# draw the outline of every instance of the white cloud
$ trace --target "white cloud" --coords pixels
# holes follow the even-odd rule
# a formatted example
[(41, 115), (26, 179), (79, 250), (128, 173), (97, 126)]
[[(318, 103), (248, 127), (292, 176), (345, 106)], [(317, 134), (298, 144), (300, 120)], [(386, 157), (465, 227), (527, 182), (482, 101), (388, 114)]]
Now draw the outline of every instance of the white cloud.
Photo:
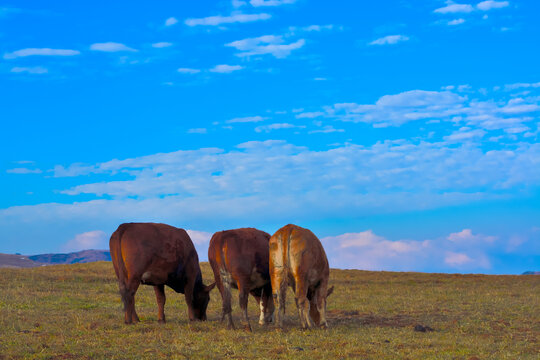
[(221, 73), (230, 73), (236, 71), (241, 70), (245, 67), (239, 65), (235, 65), (219, 64), (221, 65), (217, 65), (209, 70), (210, 72)]
[(305, 39), (300, 39), (292, 43), (285, 44), (282, 36), (269, 35), (268, 35), (240, 40), (225, 44), (225, 46), (233, 47), (242, 52), (235, 54), (240, 57), (258, 55), (270, 54), (277, 58), (284, 58), (290, 55), (292, 51), (300, 48), (305, 45)]
[(207, 244), (209, 243), (212, 236), (212, 233), (204, 232), (205, 231), (190, 230), (186, 230), (192, 241), (195, 245), (202, 245)]
[(35, 66), (37, 67), (13, 67), (11, 70), (12, 73), (26, 73), (24, 72), (31, 74), (44, 74), (48, 73), (48, 69), (40, 66)]
[(231, 119), (226, 121), (226, 123), (247, 123), (260, 122), (266, 119), (266, 118), (259, 116), (252, 116), (248, 117), (240, 117)]
[(439, 8), (433, 11), (436, 13), (444, 14), (451, 13), (469, 13), (473, 11), (474, 11), (474, 9), (472, 5), (468, 4), (457, 4), (452, 1), (448, 1), (446, 2), (447, 6)]
[[(313, 151), (281, 142), (250, 143), (259, 146), (229, 152), (219, 149), (203, 149), (152, 155), (139, 158), (112, 161), (100, 164), (73, 164), (68, 167), (55, 166), (54, 176), (76, 176), (93, 173), (106, 174), (126, 173), (134, 178), (103, 183), (80, 184), (62, 191), (70, 196), (85, 193), (118, 197), (132, 196), (151, 197), (166, 194), (186, 194), (203, 198), (215, 196), (233, 198), (244, 192), (259, 194), (257, 189), (281, 189), (282, 180), (295, 183), (301, 197), (311, 193), (321, 196), (318, 191), (332, 189), (345, 207), (357, 208), (356, 201), (367, 208), (384, 208), (387, 201), (393, 204), (391, 208), (402, 206), (440, 206), (503, 196), (509, 191), (519, 192), (540, 183), (540, 143), (522, 141), (491, 146), (488, 152), (481, 139), (500, 135), (500, 130), (519, 131), (526, 117), (501, 117), (509, 102), (488, 100), (480, 102), (449, 92), (425, 91), (416, 90), (395, 95), (385, 95), (372, 105), (337, 104), (327, 109), (325, 119), (395, 125), (409, 121), (438, 120), (460, 126), (458, 130), (448, 132), (448, 128), (437, 138), (425, 138), (410, 140), (383, 141), (367, 146), (348, 144), (326, 151)], [(299, 128), (294, 124), (284, 122), (258, 127), (257, 132)], [(217, 179), (204, 175), (221, 170), (225, 175)], [(314, 130), (339, 131), (317, 123)], [(276, 164), (262, 170), (254, 164)], [(279, 179), (265, 171), (269, 169), (280, 175)], [(299, 172), (306, 174), (301, 182), (297, 176)], [(256, 117), (238, 118), (253, 121)], [(195, 173), (188, 169), (200, 169)], [(531, 116), (530, 122), (538, 120)], [(268, 196), (276, 195), (269, 191)]]
[(43, 172), (39, 169), (20, 168), (14, 168), (6, 170), (7, 173), (18, 174), (38, 174)]
[(540, 88), (540, 82), (535, 82), (537, 83), (519, 83), (509, 84), (505, 85), (505, 90), (509, 91), (518, 89), (523, 88)]
[(318, 111), (320, 112), (306, 112), (295, 115), (296, 118), (313, 118), (320, 117), (326, 115), (324, 114), (326, 113)]
[[(294, 26), (289, 27), (289, 35), (293, 35), (300, 32), (320, 32), (326, 30), (332, 30), (336, 27), (335, 26), (331, 24), (327, 24), (329, 25), (311, 25), (302, 27), (298, 27)], [(338, 28), (341, 29), (341, 27)]]
[(202, 70), (190, 68), (179, 68), (178, 67), (177, 72), (187, 74), (195, 74), (200, 72)]
[(187, 131), (188, 133), (205, 134), (207, 133), (207, 129), (205, 128), (192, 128)]
[(520, 97), (516, 98), (510, 99), (506, 105), (500, 108), (500, 112), (506, 114), (517, 114), (535, 112), (540, 110), (540, 106), (535, 103), (531, 103)]
[(228, 16), (213, 16), (202, 18), (194, 18), (186, 19), (185, 22), (186, 25), (191, 27), (196, 26), (215, 26), (223, 24), (240, 23), (244, 23), (270, 19), (271, 15), (266, 13), (254, 14), (249, 14), (238, 13)]
[(166, 26), (171, 26), (179, 22), (178, 21), (175, 17), (171, 17), (167, 19), (166, 18), (165, 25)]
[(459, 113), (458, 109), (461, 109), (466, 99), (454, 93), (447, 91), (440, 92), (436, 91), (413, 90), (393, 95), (384, 95), (374, 104), (338, 103), (326, 108), (329, 115), (343, 121), (363, 122), (372, 123), (377, 127), (392, 126), (398, 126), (407, 122), (423, 119), (429, 119), (447, 117)]
[(305, 126), (301, 126), (288, 123), (275, 123), (273, 124), (265, 125), (256, 127), (255, 130), (257, 132), (269, 132), (275, 130), (284, 129), (301, 128), (305, 128)]
[(247, 2), (243, 0), (232, 0), (232, 2), (231, 3), (234, 8), (240, 8), (238, 7), (246, 6), (247, 4)]
[(447, 241), (442, 238), (426, 240), (389, 240), (376, 234), (371, 230), (326, 237), (321, 240), (329, 256), (330, 267), (347, 268), (355, 268), (369, 270), (414, 271), (425, 271), (429, 269), (437, 271), (451, 272), (459, 270), (482, 272), (491, 268), (488, 254), (493, 248), (492, 243), (484, 243), (476, 248), (472, 248), (466, 244), (457, 244)]
[(449, 136), (445, 136), (444, 139), (449, 142), (463, 142), (464, 140), (468, 140), (477, 138), (481, 138), (487, 133), (483, 130), (479, 129), (473, 130), (468, 130), (470, 129), (464, 130), (460, 129), (459, 131), (454, 132), (450, 135)]
[(323, 30), (331, 30), (335, 27), (334, 26), (330, 24), (331, 25), (311, 25), (306, 27), (300, 28), (304, 31), (310, 32), (313, 31), (319, 32)]
[(512, 127), (504, 129), (505, 132), (511, 134), (516, 134), (525, 132), (530, 130), (530, 128), (526, 126), (519, 126), (515, 127)]
[(477, 8), (483, 11), (488, 11), (492, 9), (504, 8), (505, 7), (509, 6), (509, 2), (507, 1), (497, 1), (489, 0), (487, 1), (483, 1), (477, 4)]
[(4, 59), (14, 59), (19, 57), (36, 56), (72, 56), (79, 55), (81, 51), (66, 49), (62, 49), (40, 48), (27, 48), (4, 54)]
[(410, 38), (404, 35), (389, 35), (375, 40), (369, 43), (369, 45), (388, 45), (397, 44), (398, 42), (402, 42), (410, 40), (408, 39)]
[(279, 6), (287, 4), (292, 4), (296, 2), (296, 0), (250, 0), (250, 4), (255, 7), (268, 6)]
[(90, 49), (94, 51), (111, 52), (137, 52), (138, 50), (132, 48), (125, 45), (125, 44), (113, 42), (107, 42), (103, 43), (95, 43), (90, 46)]
[(339, 248), (358, 247), (364, 247), (374, 243), (379, 242), (386, 239), (376, 235), (370, 230), (359, 233), (349, 233), (338, 236), (333, 239), (339, 242)]
[(477, 243), (487, 243), (492, 244), (497, 238), (493, 236), (487, 236), (480, 234), (474, 235), (471, 229), (463, 229), (462, 231), (450, 234), (447, 238), (450, 241), (454, 243), (461, 243), (471, 245)]
[(152, 47), (157, 48), (162, 48), (169, 47), (173, 45), (173, 43), (167, 42), (157, 42), (159, 43), (154, 43), (153, 42)]
[(447, 24), (451, 26), (459, 25), (464, 23), (465, 21), (465, 19), (461, 18), (457, 19), (455, 19), (450, 21), (449, 20)]
[(540, 111), (540, 97), (532, 95), (525, 97), (512, 98), (506, 102), (502, 99), (481, 100), (467, 97), (476, 93), (468, 86), (459, 86), (456, 91), (466, 92), (468, 96), (450, 91), (436, 91), (414, 90), (408, 91), (394, 95), (384, 95), (374, 104), (340, 103), (325, 107), (328, 117), (343, 121), (371, 123), (375, 127), (399, 126), (410, 121), (428, 121), (437, 120), (455, 123), (459, 122), (485, 130), (492, 130), (510, 128), (521, 126), (534, 120), (534, 114)]
[(70, 240), (65, 244), (63, 245), (62, 250), (71, 252), (83, 250), (94, 249), (107, 249), (109, 237), (106, 233), (100, 230), (95, 230), (75, 235), (77, 236)]
[(330, 125), (327, 125), (323, 127), (318, 129), (309, 131), (309, 134), (318, 133), (328, 133), (341, 132), (345, 132), (345, 130), (343, 129), (337, 129)]
[(468, 264), (473, 262), (473, 258), (472, 260), (468, 255), (463, 253), (447, 252), (447, 253), (444, 260), (445, 263), (451, 266), (458, 267)]

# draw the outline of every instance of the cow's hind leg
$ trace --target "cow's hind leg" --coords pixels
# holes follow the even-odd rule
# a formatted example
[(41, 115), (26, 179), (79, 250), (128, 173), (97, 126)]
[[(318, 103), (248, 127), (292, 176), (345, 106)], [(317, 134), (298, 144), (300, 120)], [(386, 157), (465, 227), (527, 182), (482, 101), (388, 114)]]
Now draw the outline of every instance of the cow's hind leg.
[(232, 302), (231, 287), (229, 282), (221, 277), (218, 285), (222, 298), (222, 321), (227, 316), (227, 328), (231, 329), (235, 329), (232, 317)]
[(246, 324), (246, 328), (248, 331), (252, 331), (252, 329), (250, 325), (249, 320), (247, 309), (248, 302), (249, 290), (244, 286), (240, 286), (240, 283), (238, 287), (239, 289), (239, 302), (240, 308), (243, 314), (244, 320)]
[(124, 282), (120, 280), (119, 283), (119, 291), (124, 308), (123, 307), (124, 313), (124, 320), (126, 324), (131, 324), (131, 317), (128, 312), (129, 305), (128, 294), (127, 286)]
[(259, 322), (260, 326), (265, 324), (264, 319), (264, 304), (262, 295), (264, 294), (263, 289), (264, 288), (258, 288), (260, 289), (255, 289), (250, 292), (253, 297), (254, 297), (256, 301), (259, 306), (260, 311)]
[(130, 279), (127, 284), (120, 282), (120, 293), (124, 304), (125, 318), (125, 324), (131, 324), (134, 322), (139, 322), (139, 319), (136, 313), (135, 308), (135, 301), (134, 297), (139, 285), (139, 281), (137, 281)]
[(274, 304), (272, 294), (272, 290), (270, 284), (268, 284), (252, 292), (252, 294), (256, 300), (259, 305), (260, 310), (259, 325), (266, 325), (272, 322), (273, 318), (274, 308)]
[(326, 315), (326, 310), (327, 288), (327, 283), (323, 283), (316, 289), (314, 298), (316, 298), (316, 304), (317, 312), (320, 314), (317, 323), (317, 325), (323, 328), (328, 328), (328, 325)]
[(276, 307), (277, 305), (276, 321), (276, 325), (280, 328), (282, 328), (285, 317), (285, 306), (286, 300), (287, 280), (282, 272), (276, 276), (272, 276), (271, 280), (272, 286), (273, 296), (273, 300)]
[(165, 292), (164, 289), (164, 285), (157, 285), (153, 287), (156, 295), (156, 299), (158, 306), (158, 322), (161, 323), (165, 323), (166, 321), (164, 312), (164, 308), (166, 300)]
[(307, 297), (308, 290), (305, 281), (296, 281), (296, 287), (295, 298), (296, 304), (298, 308), (300, 318), (303, 328), (312, 328), (314, 325), (313, 321), (309, 315), (310, 311), (310, 303)]

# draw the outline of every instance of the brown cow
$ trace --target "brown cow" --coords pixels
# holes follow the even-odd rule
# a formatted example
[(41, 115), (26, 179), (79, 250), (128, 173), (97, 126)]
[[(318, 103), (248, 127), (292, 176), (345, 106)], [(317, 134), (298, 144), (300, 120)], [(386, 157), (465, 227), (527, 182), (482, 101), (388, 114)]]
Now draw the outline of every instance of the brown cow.
[(165, 299), (164, 284), (179, 293), (184, 293), (190, 320), (206, 320), (206, 310), (209, 300), (209, 293), (216, 283), (204, 287), (197, 253), (189, 236), (185, 230), (164, 224), (150, 223), (126, 223), (120, 225), (110, 238), (110, 251), (113, 264), (119, 283), (120, 292), (124, 306), (126, 324), (140, 321), (135, 311), (134, 296), (141, 283), (154, 286), (158, 307), (158, 322), (165, 323), (164, 311)]
[(291, 285), (295, 294), (295, 300), (303, 328), (311, 328), (316, 325), (327, 328), (326, 309), (326, 298), (332, 293), (333, 287), (327, 290), (329, 275), (329, 265), (324, 249), (319, 239), (309, 230), (295, 225), (289, 224), (278, 230), (271, 238), (269, 242), (271, 283), (273, 291), (273, 296), (277, 304), (278, 309), (276, 322), (278, 326), (282, 327), (285, 314), (285, 305), (287, 284)]
[(239, 303), (243, 313), (247, 329), (251, 330), (247, 312), (248, 295), (252, 293), (260, 307), (260, 316), (259, 323), (263, 325), (271, 322), (274, 310), (269, 271), (269, 252), (268, 243), (270, 235), (265, 232), (252, 228), (242, 228), (218, 232), (213, 235), (210, 241), (208, 253), (208, 258), (214, 273), (215, 281), (222, 297), (223, 305), (222, 320), (227, 316), (229, 328), (234, 328), (231, 312), (231, 287), (239, 289)]

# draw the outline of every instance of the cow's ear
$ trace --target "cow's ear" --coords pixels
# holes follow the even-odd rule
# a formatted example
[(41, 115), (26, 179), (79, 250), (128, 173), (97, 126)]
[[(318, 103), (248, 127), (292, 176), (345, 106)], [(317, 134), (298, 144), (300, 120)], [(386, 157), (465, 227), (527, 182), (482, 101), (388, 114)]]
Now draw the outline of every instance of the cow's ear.
[(334, 289), (334, 286), (333, 286), (327, 290), (327, 297), (331, 295)]
[(210, 285), (206, 286), (205, 285), (204, 291), (208, 293), (215, 287), (216, 283), (215, 282)]

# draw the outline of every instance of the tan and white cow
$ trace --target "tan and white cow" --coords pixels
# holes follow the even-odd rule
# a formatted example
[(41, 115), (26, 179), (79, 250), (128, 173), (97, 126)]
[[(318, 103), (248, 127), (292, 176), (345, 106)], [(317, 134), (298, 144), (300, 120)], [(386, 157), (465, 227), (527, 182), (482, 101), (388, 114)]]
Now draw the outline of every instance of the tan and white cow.
[(333, 291), (333, 287), (328, 290), (329, 268), (328, 261), (323, 247), (319, 239), (309, 230), (295, 225), (290, 224), (280, 228), (269, 240), (270, 274), (274, 300), (278, 309), (276, 316), (276, 323), (281, 329), (284, 320), (287, 285), (290, 285), (295, 293), (295, 300), (303, 328), (311, 328), (315, 326), (328, 327), (326, 316), (326, 298)]

